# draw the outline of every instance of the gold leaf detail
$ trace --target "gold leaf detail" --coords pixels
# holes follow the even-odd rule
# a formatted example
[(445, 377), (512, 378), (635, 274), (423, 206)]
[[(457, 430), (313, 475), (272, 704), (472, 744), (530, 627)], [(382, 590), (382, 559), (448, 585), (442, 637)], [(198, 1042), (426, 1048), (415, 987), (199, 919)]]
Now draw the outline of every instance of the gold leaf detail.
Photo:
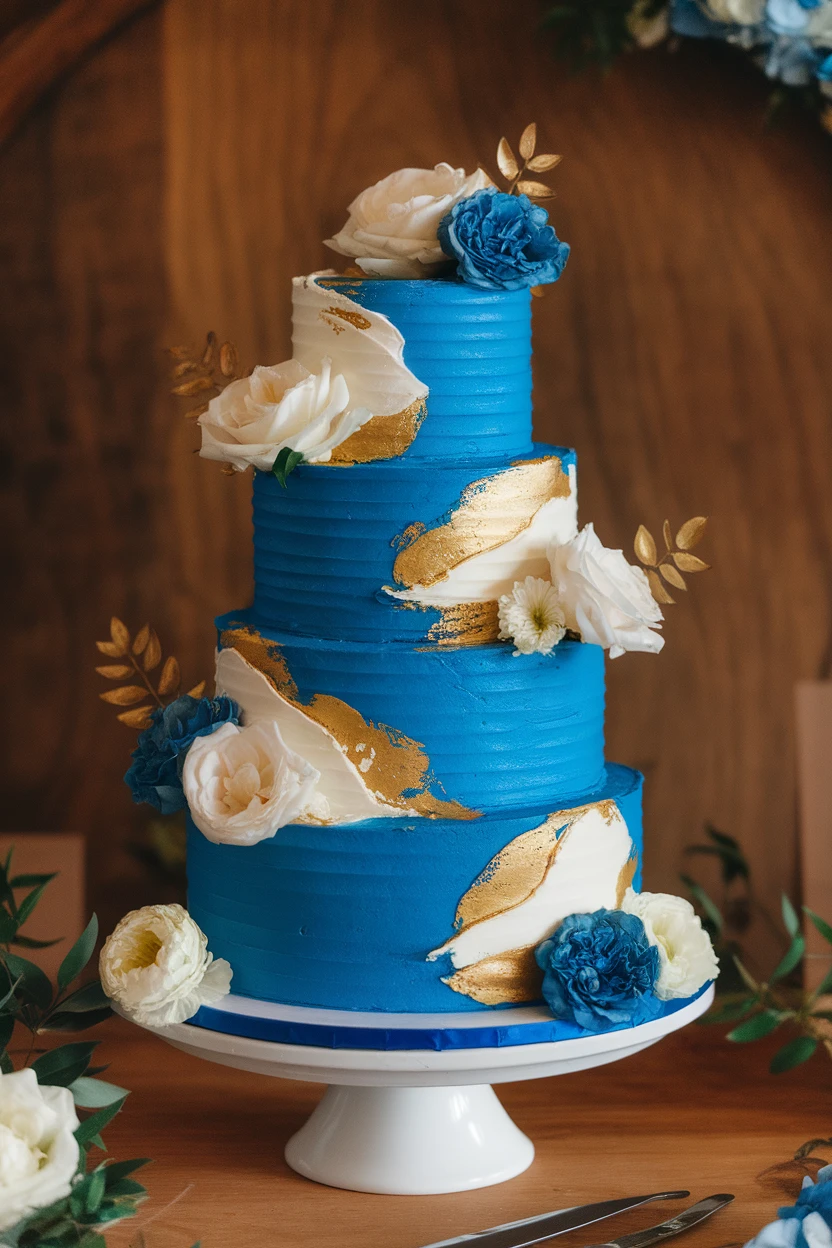
[(638, 856), (637, 852), (633, 852), (633, 856), (625, 863), (620, 872), (616, 888), (616, 901), (615, 908), (620, 909), (622, 905), (627, 889), (631, 887), (635, 876), (638, 865)]
[(117, 717), (117, 719), (128, 726), (142, 730), (150, 726), (151, 723), (152, 707), (142, 707), (136, 709), (120, 713)]
[(663, 538), (667, 552), (669, 552), (673, 550), (672, 534), (670, 525), (668, 520), (666, 518), (663, 524)]
[(490, 957), (457, 971), (442, 981), (455, 991), (485, 1005), (532, 1002), (541, 999), (543, 972), (536, 964), (533, 945)]
[(672, 564), (665, 563), (660, 566), (659, 571), (664, 580), (676, 588), (682, 590), (686, 590), (687, 586), (682, 576)]
[(676, 545), (683, 550), (690, 550), (702, 539), (707, 522), (707, 517), (697, 516), (685, 522), (680, 528), (676, 536)]
[(179, 665), (176, 659), (171, 655), (165, 662), (163, 667), (158, 686), (158, 692), (160, 696), (165, 696), (175, 691), (178, 687), (181, 679)]
[(209, 331), (206, 337), (206, 345), (201, 362), (204, 367), (213, 366), (216, 358), (217, 340), (217, 334), (213, 331)]
[(710, 566), (700, 558), (693, 554), (683, 551), (678, 551), (674, 553), (673, 558), (676, 565), (682, 572), (693, 573), (709, 570)]
[(231, 379), (236, 376), (239, 365), (239, 359), (236, 347), (230, 342), (224, 342), (221, 347), (220, 352), (220, 370), (224, 377)]
[(111, 636), (113, 645), (118, 647), (117, 656), (126, 655), (130, 647), (130, 634), (123, 622), (116, 617), (112, 617), (110, 624)]
[(510, 180), (517, 178), (520, 172), (518, 163), (507, 140), (504, 137), (500, 139), (497, 150), (497, 163), (500, 170), (504, 177)]
[(531, 198), (536, 199), (551, 198), (555, 196), (555, 191), (543, 183), (538, 181), (525, 179), (518, 182), (516, 188), (519, 194), (524, 194)]
[(111, 641), (96, 641), (96, 645), (99, 651), (109, 657), (122, 657), (124, 652), (121, 648)]
[(177, 396), (182, 397), (191, 397), (199, 393), (216, 388), (213, 379), (209, 376), (199, 376), (180, 383), (172, 389), (172, 393)]
[(653, 569), (648, 569), (647, 574), (651, 592), (654, 598), (659, 604), (666, 605), (674, 604), (675, 601), (665, 587), (657, 573)]
[(134, 640), (132, 650), (135, 655), (140, 656), (144, 651), (150, 638), (150, 628), (146, 623), (138, 632)]
[(101, 699), (111, 704), (121, 706), (129, 706), (144, 699), (149, 695), (147, 689), (141, 686), (129, 685), (112, 690), (105, 691), (99, 695)]
[(557, 166), (562, 161), (562, 156), (553, 154), (541, 154), (528, 160), (527, 167), (529, 171), (538, 173), (545, 172)]
[(158, 637), (154, 630), (150, 630), (146, 647), (144, 651), (143, 660), (143, 666), (146, 673), (152, 670), (160, 663), (162, 656), (162, 652)]
[(424, 399), (418, 399), (398, 413), (375, 416), (338, 446), (333, 449), (330, 463), (347, 466), (397, 457), (404, 453), (413, 442), (426, 415), (427, 409)]
[(132, 667), (125, 665), (104, 665), (95, 667), (96, 672), (100, 675), (108, 679), (123, 679), (131, 675), (133, 670)]
[(494, 601), (455, 604), (439, 607), (441, 618), (428, 630), (428, 639), (444, 647), (456, 647), (478, 645), (497, 640), (499, 633), (498, 603)]
[(188, 696), (198, 699), (202, 697), (204, 693), (206, 685), (206, 681), (201, 681), (188, 691)]
[(638, 529), (634, 541), (634, 550), (639, 560), (650, 568), (657, 563), (657, 549), (655, 541), (652, 535), (642, 523)]
[(519, 148), (520, 154), (526, 162), (533, 156), (536, 144), (537, 133), (536, 124), (532, 121), (524, 130), (519, 141)]
[(358, 330), (366, 331), (372, 327), (372, 321), (361, 313), (356, 310), (333, 305), (319, 312), (319, 318), (323, 320), (337, 330), (341, 328), (337, 323), (333, 323), (331, 318), (335, 317), (350, 324)]

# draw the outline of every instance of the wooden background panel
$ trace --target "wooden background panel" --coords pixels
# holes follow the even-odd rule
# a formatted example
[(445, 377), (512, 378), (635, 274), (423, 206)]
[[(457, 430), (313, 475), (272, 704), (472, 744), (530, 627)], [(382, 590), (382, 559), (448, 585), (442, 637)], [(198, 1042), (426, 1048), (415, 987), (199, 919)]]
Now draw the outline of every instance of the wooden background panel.
[[(829, 673), (832, 526), (830, 428), (823, 401), (830, 385), (825, 279), (830, 267), (828, 142), (806, 117), (772, 133), (761, 128), (766, 83), (727, 51), (702, 44), (626, 58), (607, 78), (566, 73), (537, 34), (538, 4), (428, 0), (420, 5), (298, 0), (169, 0), (162, 15), (138, 20), (98, 54), (0, 156), (0, 177), (15, 210), (3, 223), (3, 262), (15, 276), (20, 302), (2, 309), (16, 348), (3, 364), (14, 387), (5, 415), (19, 462), (7, 486), (20, 608), (4, 625), (11, 636), (10, 710), (22, 729), (10, 781), (16, 824), (80, 826), (94, 837), (97, 884), (140, 890), (117, 846), (140, 820), (119, 780), (131, 739), (99, 702), (88, 664), (91, 641), (113, 609), (136, 625), (150, 617), (194, 681), (210, 664), (212, 614), (245, 603), (251, 591), (249, 483), (189, 454), (198, 437), (166, 400), (158, 369), (162, 345), (215, 330), (238, 341), (246, 362), (273, 362), (289, 354), (290, 277), (338, 262), (320, 243), (342, 224), (349, 199), (377, 178), (404, 164), (491, 162), (497, 138), (537, 119), (545, 147), (564, 152), (553, 219), (575, 250), (563, 280), (535, 305), (535, 423), (538, 436), (579, 448), (582, 519), (593, 519), (604, 542), (628, 548), (639, 521), (655, 529), (703, 510), (713, 518), (705, 555), (715, 566), (667, 616), (668, 645), (661, 657), (630, 655), (609, 665), (608, 754), (647, 771), (648, 883), (673, 888), (682, 852), (708, 817), (744, 840), (767, 901), (796, 880), (791, 692), (795, 679)], [(47, 733), (49, 749), (31, 748), (37, 732)]]

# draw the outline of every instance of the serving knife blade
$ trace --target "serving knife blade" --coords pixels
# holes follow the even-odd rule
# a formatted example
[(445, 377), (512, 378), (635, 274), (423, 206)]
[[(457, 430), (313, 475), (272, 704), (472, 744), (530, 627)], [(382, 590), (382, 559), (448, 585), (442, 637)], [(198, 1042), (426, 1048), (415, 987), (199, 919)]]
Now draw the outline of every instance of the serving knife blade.
[(595, 1245), (591, 1248), (650, 1248), (696, 1225), (733, 1201), (735, 1196), (729, 1194), (717, 1194), (696, 1203), (673, 1218), (644, 1230), (623, 1236), (602, 1245)]
[(657, 1200), (682, 1199), (690, 1195), (689, 1191), (670, 1191), (600, 1202), (535, 1216), (427, 1245), (424, 1248), (456, 1248), (463, 1245), (473, 1245), (477, 1248), (527, 1248), (532, 1245)]

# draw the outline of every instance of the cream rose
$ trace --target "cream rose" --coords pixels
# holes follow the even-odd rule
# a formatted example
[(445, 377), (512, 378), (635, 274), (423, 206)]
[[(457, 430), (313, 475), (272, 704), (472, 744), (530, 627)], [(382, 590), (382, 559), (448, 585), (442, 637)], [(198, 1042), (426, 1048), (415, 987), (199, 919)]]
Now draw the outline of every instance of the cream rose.
[(201, 457), (229, 463), (239, 472), (253, 466), (267, 472), (271, 469), (280, 450), (286, 447), (301, 453), (311, 463), (328, 462), (332, 450), (373, 417), (365, 407), (350, 408), (349, 390), (342, 374), (332, 375), (332, 360), (325, 358), (318, 374), (313, 374), (295, 360), (272, 366), (258, 366), (249, 377), (232, 382), (210, 402), (208, 409), (199, 418), (202, 434)]
[(222, 959), (215, 960), (207, 948), (207, 938), (181, 904), (147, 906), (126, 915), (105, 942), (100, 955), (99, 968), (102, 987), (109, 998), (118, 1005), (123, 1013), (141, 1026), (159, 1028), (183, 1022), (193, 1016), (202, 1005), (211, 1005), (229, 993), (232, 974), (230, 964)]
[(714, 953), (711, 941), (692, 905), (686, 900), (674, 895), (644, 892), (636, 893), (630, 888), (626, 892), (621, 909), (640, 918), (643, 922), (648, 939), (658, 949), (660, 961), (659, 977), (654, 992), (659, 999), (666, 1000), (690, 997), (718, 975), (719, 963)]
[(441, 162), (433, 169), (406, 168), (389, 175), (361, 193), (349, 206), (349, 217), (343, 228), (331, 239), (326, 240), (325, 245), (342, 254), (354, 258), (361, 269), (370, 276), (394, 278), (424, 278), (440, 271), (451, 263), (440, 247), (437, 236), (439, 223), (457, 202), (490, 185), (490, 179), (481, 169), (470, 175)]
[(295, 821), (303, 814), (316, 808), (316, 788), (321, 773), (286, 745), (275, 720), (261, 720), (242, 728), (228, 722), (208, 736), (197, 738), (187, 753), (182, 777), (184, 791), (194, 823), (207, 838), (216, 843), (251, 845), (273, 836), (280, 827)]
[(551, 544), (547, 552), (555, 585), (568, 628), (578, 632), (584, 642), (608, 648), (612, 659), (628, 651), (644, 651), (655, 653), (661, 650), (665, 640), (652, 630), (660, 627), (662, 613), (651, 593), (645, 572), (627, 562), (622, 551), (603, 547), (591, 523), (567, 544)]
[(8, 1229), (30, 1214), (68, 1196), (79, 1161), (79, 1146), (73, 1134), (79, 1125), (72, 1094), (67, 1088), (39, 1085), (33, 1069), (23, 1069), (7, 1074), (0, 1073), (0, 1231)]

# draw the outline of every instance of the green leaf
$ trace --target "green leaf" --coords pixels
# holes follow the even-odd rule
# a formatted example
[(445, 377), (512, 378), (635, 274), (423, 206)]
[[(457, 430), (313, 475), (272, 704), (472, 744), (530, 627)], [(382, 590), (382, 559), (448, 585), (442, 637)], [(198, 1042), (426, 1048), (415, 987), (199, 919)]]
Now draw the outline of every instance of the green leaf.
[(770, 1071), (774, 1074), (783, 1073), (803, 1063), (813, 1056), (818, 1046), (818, 1041), (812, 1037), (803, 1035), (795, 1038), (778, 1051), (770, 1063)]
[(829, 971), (815, 990), (813, 994), (813, 998), (816, 999), (829, 993), (832, 992), (832, 969)]
[(287, 478), (304, 459), (303, 454), (285, 446), (278, 453), (273, 466), (272, 472), (282, 487), (286, 489)]
[(60, 873), (23, 873), (9, 880), (10, 887), (14, 889), (36, 887), (49, 882), (56, 877)]
[(816, 928), (828, 943), (832, 944), (832, 925), (822, 918), (809, 908), (804, 906), (804, 911), (808, 916)]
[(98, 935), (98, 923), (97, 916), (93, 914), (85, 930), (66, 955), (58, 971), (58, 984), (61, 989), (66, 988), (80, 973), (88, 963), (92, 955)]
[(5, 952), (0, 955), (0, 959), (5, 965), (7, 972), (12, 979), (20, 980), (19, 994), (43, 1010), (49, 1009), (52, 999), (52, 986), (48, 978), (40, 968), (28, 960), (17, 955)]
[(714, 925), (720, 934), (723, 930), (724, 922), (721, 912), (717, 906), (698, 882), (684, 874), (680, 877), (708, 918)]
[(31, 915), (49, 882), (53, 875), (37, 885), (23, 898), (18, 907), (18, 926), (23, 926)]
[(4, 1050), (0, 1054), (0, 1073), (6, 1074), (11, 1073), (15, 1069), (8, 1053)]
[(84, 1108), (101, 1108), (127, 1096), (128, 1090), (101, 1080), (81, 1076), (69, 1086), (77, 1105)]
[(15, 1018), (11, 1015), (0, 1016), (0, 1051), (5, 1050), (10, 1042), (14, 1030), (15, 1022)]
[(13, 982), (0, 1000), (0, 1011), (1, 1013), (12, 1000), (21, 981), (18, 979)]
[(20, 934), (16, 934), (13, 939), (9, 942), (22, 948), (37, 949), (42, 949), (52, 947), (62, 942), (64, 938), (62, 937), (51, 940), (39, 940)]
[(18, 924), (17, 920), (4, 910), (0, 908), (0, 943), (5, 944), (11, 943), (15, 936), (18, 928)]
[(98, 1210), (105, 1192), (106, 1181), (105, 1176), (101, 1170), (95, 1170), (88, 1177), (88, 1189), (85, 1195), (85, 1211), (89, 1214), (93, 1214)]
[(110, 1002), (99, 981), (96, 980), (85, 985), (66, 997), (59, 1001), (58, 1006), (61, 1012), (77, 1012), (96, 1011), (106, 1008), (110, 1008)]
[(123, 1178), (108, 1188), (108, 1195), (114, 1198), (122, 1198), (128, 1196), (145, 1196), (146, 1190), (142, 1184), (130, 1178)]
[(727, 1003), (713, 1013), (709, 1013), (701, 1020), (708, 1024), (721, 1024), (735, 1021), (748, 1013), (757, 1006), (759, 999), (755, 996), (736, 1002)]
[(784, 925), (792, 939), (800, 933), (800, 921), (793, 905), (787, 896), (784, 893), (781, 898), (781, 908)]
[(131, 1174), (136, 1170), (152, 1163), (150, 1159), (140, 1158), (105, 1165), (103, 1171), (106, 1177), (107, 1186), (114, 1184)]
[(774, 1031), (784, 1020), (782, 1012), (771, 1010), (764, 1010), (741, 1023), (728, 1034), (726, 1038), (732, 1042), (743, 1043), (758, 1040)]
[(113, 1119), (123, 1106), (126, 1100), (126, 1095), (94, 1113), (84, 1120), (74, 1133), (76, 1139), (80, 1145), (84, 1146), (88, 1143), (96, 1143), (99, 1132)]
[(93, 1051), (99, 1042), (95, 1041), (68, 1044), (57, 1048), (40, 1056), (31, 1064), (40, 1084), (67, 1087), (86, 1073)]
[(106, 1248), (106, 1240), (104, 1236), (95, 1230), (87, 1229), (82, 1236), (77, 1242), (77, 1248)]
[(69, 1033), (87, 1030), (109, 1019), (112, 1015), (112, 1010), (109, 1006), (99, 1010), (82, 1013), (74, 1013), (57, 1010), (41, 1023), (37, 1029), (39, 1033)]
[(793, 939), (791, 945), (781, 961), (769, 977), (769, 982), (776, 982), (789, 974), (802, 960), (805, 950), (805, 941), (802, 935), (796, 935)]

